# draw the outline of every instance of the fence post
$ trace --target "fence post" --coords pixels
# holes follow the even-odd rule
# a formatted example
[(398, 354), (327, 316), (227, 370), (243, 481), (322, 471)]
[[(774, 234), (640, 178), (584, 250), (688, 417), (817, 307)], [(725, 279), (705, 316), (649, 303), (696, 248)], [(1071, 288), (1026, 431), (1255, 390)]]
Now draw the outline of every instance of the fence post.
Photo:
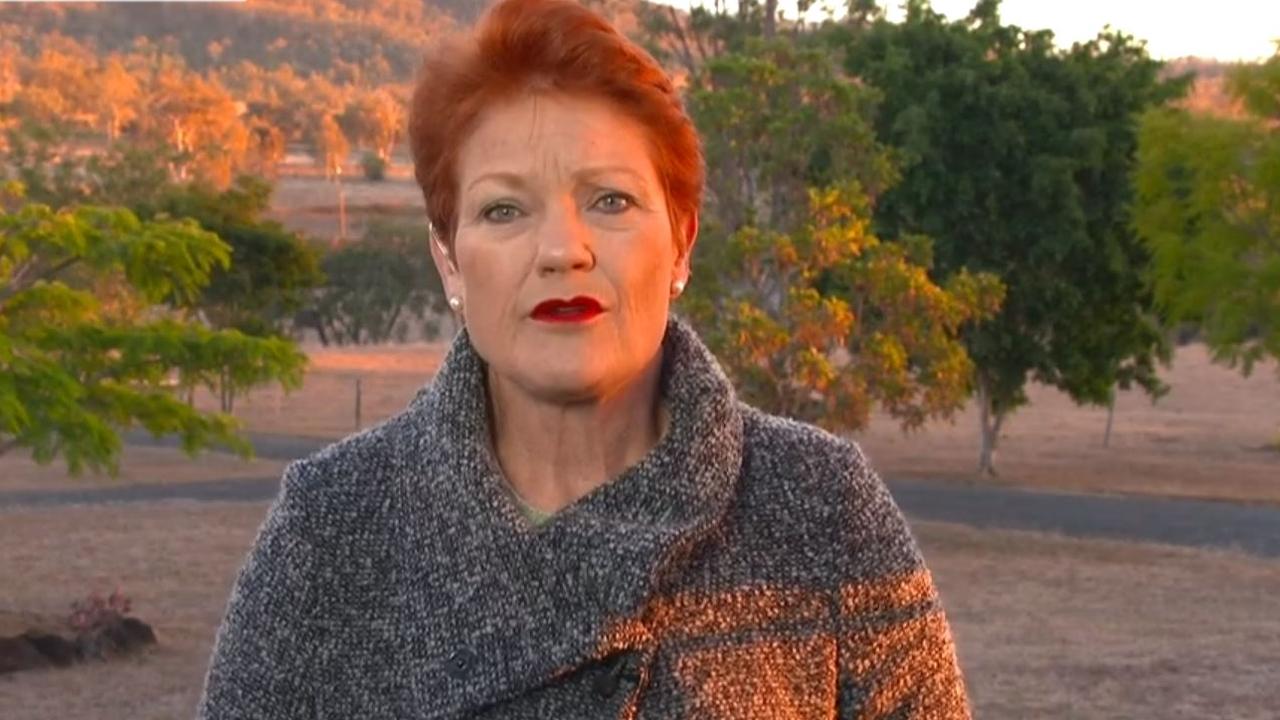
[(1111, 438), (1115, 409), (1116, 397), (1115, 386), (1111, 388), (1108, 405), (1108, 412), (1103, 443), (1103, 448), (1108, 448)]
[(355, 431), (360, 431), (361, 427), (362, 384), (361, 377), (357, 377), (355, 387)]

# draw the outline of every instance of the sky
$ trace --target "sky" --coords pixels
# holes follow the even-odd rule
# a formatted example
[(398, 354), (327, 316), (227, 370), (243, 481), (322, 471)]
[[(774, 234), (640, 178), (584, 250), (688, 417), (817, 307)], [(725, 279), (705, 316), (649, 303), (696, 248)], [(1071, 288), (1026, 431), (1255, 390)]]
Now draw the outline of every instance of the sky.
[[(1194, 56), (1228, 61), (1265, 59), (1275, 52), (1275, 40), (1280, 38), (1280, 0), (1086, 0), (1002, 0), (1001, 15), (1004, 22), (1030, 29), (1052, 29), (1059, 44), (1069, 46), (1072, 42), (1089, 39), (1108, 24), (1147, 42), (1151, 56), (1161, 59)], [(950, 18), (964, 17), (976, 0), (932, 0), (934, 9)], [(795, 0), (779, 0), (787, 16), (795, 17)], [(688, 7), (690, 0), (660, 0), (681, 7)], [(829, 5), (838, 8), (844, 6), (842, 0), (825, 0)], [(810, 18), (816, 20), (822, 17), (821, 12), (811, 11)], [(899, 0), (889, 0), (890, 7), (900, 7)], [(824, 0), (816, 0), (816, 5), (821, 6)]]

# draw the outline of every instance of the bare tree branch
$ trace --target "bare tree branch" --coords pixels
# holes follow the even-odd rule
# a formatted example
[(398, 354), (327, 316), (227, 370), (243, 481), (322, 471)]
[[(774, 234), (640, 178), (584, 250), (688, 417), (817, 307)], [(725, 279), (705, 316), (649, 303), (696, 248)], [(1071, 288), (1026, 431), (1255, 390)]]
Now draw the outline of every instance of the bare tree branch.
[(691, 78), (696, 75), (697, 69), (683, 24), (678, 14), (673, 6), (666, 6), (667, 12), (676, 36), (680, 43), (681, 47), (681, 59), (689, 73)]

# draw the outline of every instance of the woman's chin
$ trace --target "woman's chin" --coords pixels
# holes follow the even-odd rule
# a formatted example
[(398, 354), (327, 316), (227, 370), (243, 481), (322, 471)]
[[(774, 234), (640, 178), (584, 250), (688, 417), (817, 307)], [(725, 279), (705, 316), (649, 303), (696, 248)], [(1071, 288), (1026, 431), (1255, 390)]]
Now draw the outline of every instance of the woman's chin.
[(603, 395), (607, 384), (605, 376), (598, 369), (582, 366), (563, 366), (552, 368), (545, 368), (541, 372), (533, 371), (529, 372), (530, 380), (528, 384), (535, 394), (545, 400), (567, 404), (590, 401)]

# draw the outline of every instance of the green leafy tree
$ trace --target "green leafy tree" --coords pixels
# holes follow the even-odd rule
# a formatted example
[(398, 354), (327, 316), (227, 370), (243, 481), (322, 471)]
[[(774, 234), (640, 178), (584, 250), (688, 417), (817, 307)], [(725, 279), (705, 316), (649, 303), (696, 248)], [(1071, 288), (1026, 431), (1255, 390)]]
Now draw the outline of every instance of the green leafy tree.
[(846, 69), (883, 93), (875, 122), (878, 138), (896, 148), (903, 163), (902, 180), (882, 196), (876, 207), (876, 227), (888, 235), (922, 233), (935, 239), (934, 270), (945, 276), (963, 269), (997, 273), (1008, 287), (1003, 309), (992, 321), (968, 327), (963, 337), (974, 362), (983, 441), (978, 470), (995, 473), (994, 456), (1001, 428), (1012, 412), (1027, 402), (1026, 383), (1032, 379), (1060, 388), (1078, 402), (1106, 404), (1117, 387), (1135, 383), (1154, 396), (1164, 391), (1155, 369), (1168, 352), (1143, 274), (1150, 256), (1130, 225), (1131, 177), (1137, 142), (1137, 115), (1178, 96), (1185, 83), (1158, 80), (1159, 64), (1128, 36), (1108, 32), (1068, 50), (1056, 49), (1049, 31), (1027, 31), (1000, 23), (997, 0), (980, 1), (968, 18), (949, 23), (923, 0), (911, 0), (901, 23), (873, 17), (839, 27), (828, 39), (846, 52)]
[(747, 399), (771, 410), (843, 432), (863, 428), (877, 405), (909, 429), (961, 407), (970, 390), (971, 366), (957, 335), (961, 326), (989, 315), (999, 304), (1001, 287), (994, 277), (958, 273), (943, 287), (929, 279), (929, 242), (921, 236), (885, 243), (868, 228), (874, 195), (895, 179), (890, 154), (874, 139), (868, 119), (875, 95), (838, 74), (829, 54), (779, 38), (743, 42), (743, 49), (710, 59), (690, 96), (690, 109), (705, 141), (709, 190), (691, 285), (682, 302)]
[(231, 249), (231, 266), (211, 268), (209, 278), (189, 304), (215, 329), (235, 329), (250, 335), (285, 335), (291, 319), (308, 298), (311, 290), (323, 282), (318, 253), (301, 236), (266, 218), (273, 186), (263, 179), (240, 175), (232, 186), (222, 191), (206, 182), (173, 183), (166, 167), (169, 152), (165, 146), (118, 144), (103, 153), (76, 160), (65, 160), (51, 167), (50, 151), (43, 139), (15, 135), (15, 145), (23, 151), (15, 159), (18, 179), (32, 184), (36, 191), (27, 193), (30, 199), (57, 207), (79, 204), (115, 205), (129, 209), (144, 221), (166, 217), (193, 219), (204, 229), (213, 232)]
[(402, 340), (408, 332), (410, 319), (422, 320), (429, 310), (437, 315), (445, 313), (443, 289), (429, 265), (426, 226), (419, 224), (384, 221), (371, 224), (362, 241), (350, 244), (326, 256), (321, 264), (329, 281), (319, 290), (307, 316), (316, 329), (323, 344), (363, 344)]
[(207, 386), (216, 378), (226, 378), (238, 388), (276, 380), (287, 388), (298, 386), (305, 359), (289, 341), (248, 337), (234, 331), (212, 331), (170, 313), (141, 319), (109, 311), (95, 295), (69, 281), (74, 270), (93, 275), (120, 275), (141, 299), (153, 307), (190, 300), (217, 267), (229, 264), (229, 247), (191, 221), (158, 220), (144, 223), (126, 209), (88, 206), (59, 210), (25, 200), (17, 183), (8, 184), (0, 201), (0, 453), (25, 446), (40, 463), (63, 457), (73, 475), (87, 469), (116, 472), (121, 445), (119, 430), (139, 425), (158, 435), (178, 435), (188, 453), (213, 444), (227, 445), (248, 455), (251, 446), (237, 434), (237, 422), (228, 415), (199, 412), (175, 396), (168, 385), (175, 373)]
[[(311, 290), (325, 281), (319, 267), (319, 254), (297, 234), (286, 229), (278, 222), (262, 217), (269, 208), (271, 186), (266, 181), (242, 175), (231, 188), (222, 192), (201, 183), (170, 188), (159, 201), (155, 209), (161, 215), (193, 219), (203, 228), (216, 234), (231, 249), (231, 264), (225, 268), (215, 268), (193, 303), (212, 327), (238, 330), (252, 336), (285, 335), (290, 320), (308, 299)], [(153, 214), (143, 211), (144, 218)]]
[(1135, 226), (1152, 252), (1151, 279), (1157, 301), (1172, 321), (1197, 323), (1216, 360), (1249, 373), (1261, 358), (1280, 358), (1280, 51), (1264, 65), (1239, 67), (1229, 78), (1228, 87), (1250, 115), (1235, 120), (1168, 109), (1148, 113), (1143, 121), (1136, 177)]

